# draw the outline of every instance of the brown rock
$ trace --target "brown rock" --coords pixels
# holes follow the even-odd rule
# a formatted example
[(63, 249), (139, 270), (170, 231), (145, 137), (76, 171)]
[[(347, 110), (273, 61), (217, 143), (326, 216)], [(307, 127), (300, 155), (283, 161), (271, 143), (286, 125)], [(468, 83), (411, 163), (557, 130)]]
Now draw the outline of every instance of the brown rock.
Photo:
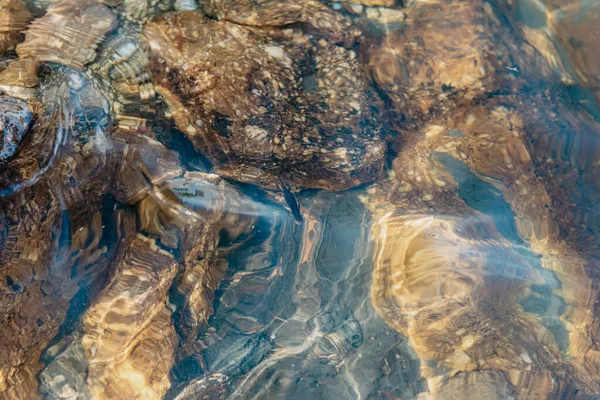
[[(213, 162), (218, 174), (244, 182), (252, 182), (274, 189), (279, 175), (294, 185), (335, 190), (345, 189), (375, 179), (381, 171), (385, 146), (381, 138), (380, 126), (373, 110), (378, 103), (358, 65), (355, 53), (319, 39), (310, 53), (301, 51), (310, 39), (303, 35), (287, 37), (283, 35), (275, 40), (242, 26), (209, 20), (193, 12), (166, 15), (147, 25), (144, 36), (152, 52), (152, 77), (158, 92), (163, 96), (179, 129), (186, 134), (195, 146)], [(303, 73), (300, 65), (314, 65), (314, 71)], [(298, 60), (295, 56), (306, 57), (313, 54), (309, 60)]]
[[(37, 387), (35, 376), (41, 367), (39, 357), (64, 320), (71, 299), (79, 289), (78, 284), (84, 279), (92, 279), (103, 271), (111, 252), (100, 242), (103, 236), (102, 217), (98, 212), (100, 200), (110, 180), (112, 165), (98, 139), (105, 139), (103, 131), (97, 129), (102, 123), (87, 125), (90, 110), (64, 94), (72, 89), (88, 101), (87, 106), (92, 107), (102, 103), (93, 86), (64, 70), (48, 75), (44, 83), (44, 105), (25, 134), (15, 153), (2, 164), (0, 190), (2, 209), (0, 213), (3, 277), (10, 285), (4, 287), (3, 313), (6, 317), (1, 323), (0, 331), (3, 360), (9, 360), (1, 363), (2, 393), (9, 398), (30, 398)], [(66, 119), (63, 112), (66, 108), (72, 113)], [(77, 134), (73, 133), (73, 126), (77, 126)], [(63, 244), (68, 239), (71, 246)], [(67, 209), (70, 214), (62, 215)]]
[(0, 0), (0, 55), (2, 55), (5, 51), (13, 48), (19, 42), (22, 32), (26, 29), (28, 24), (32, 17), (30, 13), (24, 7), (20, 0)]
[(179, 176), (183, 173), (178, 154), (169, 150), (159, 142), (146, 136), (117, 129), (112, 137), (115, 151), (121, 155), (120, 164), (115, 176), (115, 181), (111, 188), (111, 192), (118, 201), (129, 204), (135, 204), (150, 193), (155, 187), (160, 185), (169, 179)]
[(159, 191), (154, 192), (138, 204), (138, 211), (142, 227), (145, 231), (160, 238), (161, 243), (173, 248), (177, 247), (182, 255), (182, 271), (176, 283), (177, 290), (184, 300), (184, 306), (179, 312), (177, 320), (184, 337), (183, 351), (188, 354), (194, 351), (198, 333), (205, 328), (208, 320), (213, 311), (214, 293), (225, 273), (227, 264), (219, 261), (218, 254), (220, 238), (224, 232), (232, 240), (241, 235), (250, 231), (255, 218), (252, 214), (257, 204), (246, 198), (219, 176), (200, 173), (187, 173), (182, 178), (169, 180)]
[(374, 20), (383, 27), (388, 29), (388, 31), (392, 29), (389, 27), (397, 26), (401, 23), (405, 21), (405, 14), (400, 10), (381, 7), (365, 7), (365, 14), (366, 18)]
[[(107, 134), (103, 129), (103, 108), (105, 100), (93, 85), (73, 70), (59, 70), (46, 75), (42, 86), (42, 107), (34, 107), (36, 115), (16, 150), (2, 165), (0, 224), (2, 277), (9, 285), (5, 286), (2, 304), (4, 320), (0, 322), (0, 352), (4, 354), (0, 369), (2, 397), (11, 398), (33, 398), (37, 387), (36, 376), (41, 368), (40, 356), (63, 322), (71, 300), (80, 288), (79, 283), (92, 281), (102, 274), (110, 260), (113, 250), (106, 247), (104, 241), (103, 216), (100, 212), (102, 198), (111, 182), (115, 158), (110, 156)], [(0, 115), (3, 119), (7, 116), (4, 109)]]
[(102, 50), (95, 61), (88, 68), (108, 86), (114, 91), (115, 95), (112, 105), (114, 117), (119, 130), (134, 132), (148, 130), (146, 121), (154, 116), (156, 98), (154, 89), (148, 73), (149, 50), (142, 40), (139, 27), (132, 24), (124, 24), (109, 36), (103, 44)]
[(600, 4), (594, 3), (588, 6), (579, 5), (573, 3), (560, 8), (551, 13), (548, 22), (549, 26), (562, 48), (566, 51), (567, 57), (579, 83), (583, 86), (596, 92), (596, 96), (600, 98)]
[[(506, 388), (526, 396), (545, 396), (568, 391), (582, 391), (596, 396), (597, 353), (591, 344), (597, 335), (596, 320), (591, 310), (598, 293), (588, 272), (595, 256), (588, 248), (597, 235), (561, 227), (577, 225), (580, 218), (568, 202), (584, 205), (586, 201), (575, 195), (565, 198), (565, 187), (581, 187), (574, 170), (585, 170), (586, 158), (579, 147), (566, 144), (584, 140), (591, 123), (543, 97), (508, 96), (492, 98), (480, 105), (455, 109), (451, 117), (429, 121), (419, 134), (409, 137), (393, 164), (394, 175), (388, 182), (369, 190), (372, 197), (364, 202), (375, 213), (374, 236), (377, 244), (371, 300), (379, 313), (391, 326), (406, 334), (421, 360), (436, 360), (437, 364), (423, 363), (422, 374), (427, 378), (429, 391), (443, 394), (456, 384), (454, 376), (468, 377), (482, 365), (511, 377)], [(513, 299), (529, 296), (531, 285), (543, 284), (542, 277), (499, 233), (489, 217), (469, 209), (456, 194), (460, 182), (449, 162), (440, 162), (440, 153), (469, 166), (474, 175), (496, 187), (514, 212), (516, 229), (529, 250), (539, 256), (542, 268), (551, 272), (562, 283), (554, 294), (566, 302), (570, 311), (559, 315), (569, 336), (570, 345), (565, 357), (558, 351), (554, 335), (539, 323), (537, 316), (524, 311)], [(474, 376), (465, 380), (476, 387), (478, 378)], [(440, 364), (460, 374), (446, 374)], [(515, 340), (503, 341), (511, 335), (503, 329), (510, 329)], [(580, 159), (582, 166), (566, 161)], [(532, 380), (540, 382), (534, 388), (529, 385)], [(596, 223), (589, 227), (595, 233)]]
[(17, 46), (17, 52), (22, 59), (29, 59), (41, 62), (56, 62), (74, 68), (81, 71), (85, 65), (95, 58), (97, 45), (101, 42), (105, 34), (115, 26), (116, 18), (109, 8), (101, 4), (87, 1), (79, 2), (62, 1), (51, 7), (45, 15), (33, 21), (27, 31), (24, 42)]
[[(69, 295), (47, 298), (43, 282), (51, 273), (45, 266), (52, 264), (57, 250), (53, 237), (61, 228), (60, 210), (56, 198), (46, 185), (41, 184), (12, 198), (2, 198), (0, 216), (0, 229), (2, 276), (1, 298), (0, 307), (3, 316), (0, 326), (0, 393), (9, 399), (24, 398), (34, 395), (36, 386), (35, 375), (41, 368), (38, 360), (42, 350), (56, 332), (68, 307)], [(64, 271), (53, 272), (64, 277)]]
[(496, 16), (488, 3), (476, 0), (457, 3), (451, 1), (441, 0), (433, 2), (418, 2), (415, 6), (405, 10), (407, 17), (406, 27), (400, 31), (391, 31), (380, 46), (370, 50), (370, 69), (375, 82), (389, 97), (404, 120), (403, 125), (409, 128), (435, 115), (449, 115), (455, 107), (468, 104), (526, 75), (529, 82), (548, 76), (551, 72), (542, 57), (529, 46), (518, 43)]
[[(104, 271), (110, 258), (111, 251), (101, 244), (103, 234), (101, 214), (95, 209), (87, 208), (84, 216), (74, 211), (69, 219), (63, 220), (62, 210), (57, 193), (45, 183), (40, 183), (9, 197), (3, 197), (0, 219), (0, 239), (3, 249), (0, 259), (3, 266), (2, 279), (9, 284), (4, 286), (0, 306), (5, 317), (0, 323), (0, 352), (4, 361), (0, 364), (0, 395), (4, 398), (35, 398), (37, 386), (36, 375), (41, 370), (40, 355), (57, 332), (64, 319), (71, 300), (79, 289), (79, 283), (83, 280), (92, 280)], [(68, 237), (72, 245), (59, 247), (60, 236)], [(57, 176), (48, 178), (57, 182)]]
[(116, 267), (111, 273), (108, 284), (98, 295), (83, 317), (84, 331), (82, 343), (89, 366), (88, 373), (88, 385), (91, 394), (97, 398), (124, 399), (160, 399), (171, 385), (167, 374), (174, 362), (174, 351), (176, 344), (176, 335), (170, 319), (171, 312), (166, 306), (167, 292), (177, 271), (177, 264), (173, 256), (157, 247), (153, 240), (138, 234), (123, 250), (116, 263)]
[(373, 7), (377, 6), (388, 7), (395, 5), (396, 1), (397, 0), (340, 0), (340, 1), (348, 3), (361, 4), (365, 6), (369, 6)]
[[(122, 16), (131, 21), (138, 23), (142, 23), (146, 22), (159, 12), (169, 9), (173, 2), (172, 0), (111, 0), (107, 1), (103, 1), (105, 4), (117, 6), (117, 10)], [(111, 2), (119, 4), (108, 4)]]
[(7, 68), (0, 72), (0, 84), (5, 85), (31, 88), (39, 85), (38, 72), (39, 63), (37, 61), (24, 59), (17, 59), (10, 63)]
[(208, 15), (223, 20), (247, 26), (271, 28), (276, 27), (286, 27), (293, 24), (306, 24), (323, 36), (335, 43), (353, 44), (358, 33), (350, 28), (350, 21), (319, 2), (314, 0), (292, 0), (288, 1), (270, 0), (209, 0), (202, 3), (202, 11)]

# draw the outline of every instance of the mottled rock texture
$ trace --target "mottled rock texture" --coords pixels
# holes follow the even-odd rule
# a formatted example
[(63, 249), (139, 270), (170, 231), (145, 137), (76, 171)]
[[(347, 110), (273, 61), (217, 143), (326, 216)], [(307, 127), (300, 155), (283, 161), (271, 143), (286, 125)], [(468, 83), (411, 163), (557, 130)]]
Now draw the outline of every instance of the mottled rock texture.
[[(146, 26), (144, 34), (152, 53), (151, 62), (152, 78), (158, 91), (170, 106), (172, 117), (180, 130), (185, 133), (195, 146), (213, 162), (218, 173), (242, 182), (253, 182), (273, 189), (280, 175), (295, 186), (338, 190), (352, 187), (376, 178), (382, 169), (385, 147), (375, 112), (379, 103), (358, 64), (356, 53), (322, 38), (309, 38), (300, 33), (284, 32), (276, 39), (255, 30), (228, 22), (211, 20), (193, 12), (162, 16)], [(317, 41), (312, 51), (303, 54), (302, 50), (312, 40)]]

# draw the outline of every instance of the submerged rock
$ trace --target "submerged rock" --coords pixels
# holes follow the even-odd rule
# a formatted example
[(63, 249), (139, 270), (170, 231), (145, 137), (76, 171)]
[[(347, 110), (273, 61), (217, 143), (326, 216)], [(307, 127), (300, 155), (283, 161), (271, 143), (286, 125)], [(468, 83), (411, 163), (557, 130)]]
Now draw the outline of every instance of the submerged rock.
[(29, 128), (33, 118), (32, 114), (27, 103), (19, 99), (5, 96), (0, 96), (0, 132), (1, 136), (0, 145), (0, 162), (4, 161), (15, 154), (19, 144)]
[(352, 187), (375, 179), (381, 172), (385, 147), (377, 114), (378, 100), (360, 69), (354, 52), (317, 38), (312, 52), (301, 54), (311, 39), (301, 34), (275, 39), (243, 26), (211, 20), (193, 12), (165, 15), (147, 25), (143, 34), (152, 52), (151, 64), (152, 76), (156, 88), (170, 106), (171, 115), (180, 130), (185, 133), (195, 146), (213, 162), (218, 174), (244, 182), (251, 182), (274, 189), (279, 175), (295, 186), (339, 190)]
[(39, 64), (36, 60), (18, 59), (11, 62), (0, 74), (0, 85), (4, 86), (32, 88), (38, 86), (39, 82), (38, 76)]
[(113, 251), (100, 242), (106, 234), (102, 227), (102, 216), (98, 213), (102, 196), (110, 182), (106, 177), (112, 174), (111, 158), (106, 156), (103, 105), (103, 98), (90, 83), (74, 70), (58, 68), (47, 72), (42, 84), (43, 90), (42, 103), (36, 113), (36, 119), (16, 153), (2, 164), (0, 224), (2, 254), (0, 258), (3, 279), (10, 283), (0, 305), (7, 317), (0, 322), (2, 360), (11, 360), (0, 365), (0, 393), (6, 398), (35, 398), (37, 383), (35, 378), (41, 367), (40, 354), (58, 331), (66, 316), (70, 301), (77, 292), (82, 281), (92, 280), (105, 270), (108, 255)]
[(192, 172), (166, 182), (160, 191), (154, 193), (138, 203), (138, 210), (143, 229), (150, 234), (158, 236), (164, 245), (178, 248), (181, 253), (181, 272), (175, 284), (175, 289), (183, 304), (176, 316), (176, 321), (183, 338), (182, 354), (189, 355), (195, 352), (198, 335), (206, 326), (208, 319), (213, 311), (213, 296), (227, 268), (227, 263), (218, 257), (223, 234), (232, 241), (245, 234), (249, 234), (256, 219), (254, 214), (260, 205), (242, 195), (224, 180), (215, 175)]
[(116, 93), (112, 105), (118, 124), (119, 128), (134, 131), (144, 126), (145, 119), (154, 112), (155, 92), (147, 70), (149, 53), (147, 47), (140, 37), (141, 27), (130, 24), (124, 24), (107, 37), (97, 58), (89, 67), (92, 73), (104, 81), (106, 87)]
[[(411, 138), (393, 162), (394, 175), (387, 181), (370, 189), (365, 202), (377, 219), (372, 231), (377, 244), (371, 297), (377, 312), (393, 327), (406, 335), (421, 360), (436, 360), (422, 363), (421, 372), (428, 380), (429, 391), (441, 395), (457, 385), (471, 384), (474, 391), (480, 383), (474, 372), (482, 368), (500, 372), (509, 379), (498, 385), (524, 396), (553, 396), (581, 391), (596, 397), (598, 373), (595, 361), (597, 354), (592, 344), (597, 334), (593, 302), (599, 295), (588, 272), (596, 257), (595, 245), (576, 245), (598, 240), (590, 232), (583, 241), (582, 229), (564, 230), (564, 226), (576, 226), (579, 219), (593, 219), (594, 210), (573, 211), (570, 201), (582, 208), (585, 202), (576, 195), (565, 200), (564, 186), (576, 187), (585, 183), (572, 180), (583, 168), (566, 160), (580, 160), (584, 166), (590, 156), (576, 146), (567, 145), (561, 138), (568, 131), (573, 141), (586, 140), (587, 135), (598, 126), (552, 103), (544, 96), (498, 96), (480, 105), (456, 109), (451, 118), (433, 120), (424, 126), (422, 134)], [(479, 179), (495, 188), (514, 216), (487, 211), (494, 195), (477, 203), (465, 190), (478, 190), (468, 179)], [(546, 310), (543, 319), (521, 305), (540, 287), (546, 287), (556, 301), (564, 301), (568, 310)], [(569, 347), (561, 353), (562, 339), (554, 321), (558, 321), (568, 338)], [(590, 223), (589, 230), (598, 232), (597, 224)], [(557, 284), (547, 277), (549, 272), (557, 279)]]
[(229, 379), (227, 376), (220, 373), (215, 373), (204, 378), (198, 379), (191, 382), (173, 399), (176, 400), (181, 400), (210, 399), (216, 400), (227, 399)]
[(600, 21), (600, 5), (593, 1), (575, 1), (553, 0), (536, 1), (528, 0), (500, 1), (499, 4), (509, 20), (514, 18), (513, 24), (517, 30), (522, 29), (525, 34), (525, 39), (531, 43), (548, 61), (554, 68), (562, 73), (562, 81), (580, 92), (583, 87), (585, 93), (579, 93), (580, 101), (584, 107), (594, 115), (596, 119), (600, 118), (600, 83), (598, 66), (600, 59), (599, 25)]
[[(600, 221), (594, 208), (600, 198), (598, 126), (535, 85), (552, 74), (552, 57), (508, 35), (488, 1), (422, 1), (398, 11), (389, 0), (363, 0), (353, 11), (381, 21), (386, 38), (360, 38), (350, 21), (315, 0), (202, 0), (204, 15), (191, 11), (163, 15), (141, 27), (153, 14), (170, 8), (172, 1), (29, 1), (51, 7), (31, 24), (19, 45), (27, 14), (18, 2), (1, 0), (0, 51), (17, 48), (2, 60), (0, 119), (0, 281), (0, 398), (81, 398), (142, 399), (214, 397), (324, 394), (352, 397), (415, 395), (425, 380), (429, 396), (453, 397), (474, 393), (492, 396), (545, 397), (600, 396), (596, 270), (600, 253)], [(273, 204), (261, 203), (241, 193), (227, 178), (274, 190), (279, 179), (297, 188), (347, 189), (376, 180), (374, 185), (346, 195), (329, 193), (323, 209), (318, 196), (300, 198), (306, 219), (302, 229), (291, 224)], [(213, 163), (216, 174), (186, 171), (178, 154), (166, 147), (148, 122), (158, 108), (155, 90), (168, 107), (168, 115), (193, 146)], [(592, 89), (596, 84), (592, 39), (562, 23), (573, 10), (563, 6), (550, 22), (565, 47), (569, 46), (578, 78)], [(386, 150), (384, 119), (391, 112), (404, 116), (393, 121), (402, 131), (387, 178), (381, 178)], [(367, 70), (391, 108), (382, 113), (383, 103), (366, 75), (358, 43), (369, 50)], [(188, 361), (199, 364), (193, 381), (171, 382)], [(373, 216), (373, 223), (350, 198), (358, 193)], [(322, 388), (337, 375), (348, 385)], [(25, 100), (8, 97), (34, 86)], [(376, 252), (371, 266), (370, 255), (369, 227)], [(221, 285), (231, 261), (235, 272)], [(207, 331), (215, 307), (219, 318)], [(498, 205), (506, 214), (484, 209)], [(248, 243), (245, 256), (234, 253)], [(367, 300), (390, 328), (374, 315)], [(220, 287), (225, 293), (214, 305)]]
[(549, 27), (566, 53), (578, 81), (583, 86), (593, 91), (598, 107), (600, 107), (600, 4), (591, 2), (589, 6), (583, 5), (579, 7), (574, 4), (569, 4), (552, 12), (548, 22)]
[(375, 6), (390, 7), (395, 5), (397, 1), (395, 0), (339, 0), (342, 2), (348, 3), (361, 4), (365, 6)]
[(161, 399), (170, 385), (168, 373), (174, 362), (174, 353), (177, 341), (171, 318), (171, 311), (165, 303), (166, 294), (177, 271), (177, 264), (173, 256), (157, 247), (153, 241), (138, 234), (123, 250), (116, 262), (116, 267), (111, 273), (108, 284), (98, 295), (94, 302), (83, 316), (83, 331), (82, 344), (88, 364), (87, 382), (91, 396), (100, 399)]
[(119, 13), (129, 20), (134, 22), (141, 23), (147, 22), (149, 20), (158, 12), (167, 10), (172, 6), (173, 0), (119, 0), (116, 8)]
[(80, 70), (95, 58), (97, 45), (101, 42), (107, 32), (115, 27), (116, 18), (109, 8), (101, 4), (90, 1), (77, 2), (63, 1), (51, 7), (45, 15), (33, 21), (26, 33), (25, 41), (17, 47), (17, 52), (21, 59), (31, 59), (40, 62), (56, 62)]
[(28, 23), (32, 17), (30, 13), (25, 8), (20, 0), (0, 0), (0, 55), (2, 55), (5, 51), (13, 48), (18, 43), (22, 33), (26, 28)]
[(552, 74), (541, 55), (530, 46), (509, 33), (495, 14), (489, 3), (477, 0), (466, 1), (458, 3), (446, 0), (437, 0), (432, 2), (418, 2), (412, 7), (405, 10), (407, 17), (406, 27), (398, 31), (391, 30), (380, 45), (369, 49), (369, 65), (374, 82), (390, 99), (403, 126), (410, 130), (434, 116), (451, 115), (454, 108), (469, 104), (499, 90), (507, 90), (508, 84), (517, 87), (523, 84), (519, 82), (525, 76), (529, 84)]
[(326, 6), (315, 0), (293, 0), (289, 1), (269, 0), (207, 0), (202, 3), (202, 11), (209, 16), (222, 20), (246, 26), (269, 28), (275, 27), (280, 28), (296, 24), (304, 24), (317, 32), (319, 36), (325, 37), (335, 43), (342, 43), (346, 45), (352, 45), (360, 33), (352, 29), (349, 21), (341, 15), (332, 11)]

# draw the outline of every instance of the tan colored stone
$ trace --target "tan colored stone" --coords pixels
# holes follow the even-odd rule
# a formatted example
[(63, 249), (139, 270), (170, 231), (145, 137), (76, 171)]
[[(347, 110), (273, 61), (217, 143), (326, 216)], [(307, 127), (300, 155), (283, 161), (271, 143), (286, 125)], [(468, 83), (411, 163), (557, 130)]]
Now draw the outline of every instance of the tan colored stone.
[(112, 11), (105, 5), (89, 1), (75, 2), (64, 1), (53, 5), (45, 15), (33, 21), (30, 25), (25, 35), (25, 40), (17, 46), (17, 52), (22, 59), (29, 59), (41, 62), (53, 62), (62, 64), (83, 71), (83, 66), (92, 61), (96, 55), (96, 49), (106, 33), (115, 27), (116, 17)]
[(0, 85), (26, 87), (30, 88), (36, 86), (40, 83), (37, 74), (39, 65), (37, 61), (24, 59), (17, 59), (10, 63), (7, 68), (0, 72)]
[(389, 7), (395, 5), (396, 1), (397, 0), (339, 0), (342, 2), (348, 3), (361, 4), (365, 6), (376, 7), (374, 6)]
[(20, 0), (0, 0), (0, 55), (9, 49), (12, 49), (19, 41), (21, 34), (27, 27), (28, 22), (31, 20), (32, 16), (25, 8)]
[(595, 92), (599, 92), (596, 96), (600, 96), (600, 4), (595, 2), (588, 6), (572, 4), (559, 8), (550, 14), (548, 24), (562, 48), (565, 52), (579, 83)]
[[(411, 345), (422, 361), (422, 375), (427, 377), (431, 392), (445, 393), (462, 377), (474, 376), (479, 366), (508, 375), (516, 384), (506, 387), (524, 398), (552, 396), (564, 390), (581, 390), (592, 395), (599, 393), (595, 383), (600, 375), (597, 362), (600, 357), (593, 344), (598, 334), (598, 324), (592, 310), (599, 293), (587, 271), (598, 253), (597, 223), (593, 223), (577, 188), (583, 183), (577, 177), (598, 151), (597, 147), (585, 150), (572, 144), (600, 130), (598, 126), (541, 96), (517, 96), (494, 97), (478, 105), (455, 109), (451, 116), (430, 120), (418, 133), (407, 137), (393, 165), (394, 173), (387, 181), (374, 186), (364, 203), (374, 214), (373, 235), (376, 245), (371, 296), (375, 309), (391, 326), (407, 335)], [(494, 186), (514, 211), (516, 228), (527, 249), (539, 257), (541, 268), (551, 272), (562, 284), (552, 291), (568, 305), (559, 316), (568, 335), (569, 347), (564, 355), (559, 350), (554, 336), (534, 313), (525, 312), (516, 300), (527, 296), (536, 285), (544, 284), (543, 275), (498, 232), (494, 223), (488, 216), (470, 209), (456, 193), (460, 183), (446, 162), (439, 161), (440, 153), (468, 166), (478, 178)], [(580, 220), (587, 220), (590, 231), (584, 235)], [(573, 210), (573, 204), (580, 204), (581, 210)], [(567, 195), (564, 187), (569, 187), (573, 194)], [(522, 371), (517, 377), (513, 370)]]
[(394, 105), (402, 126), (411, 129), (435, 115), (451, 115), (454, 108), (473, 103), (509, 84), (516, 88), (552, 76), (552, 71), (545, 60), (531, 45), (518, 43), (513, 34), (506, 29), (506, 24), (500, 21), (489, 3), (478, 0), (459, 2), (438, 0), (417, 3), (413, 6), (402, 10), (406, 15), (406, 23), (401, 30), (390, 30), (380, 46), (369, 48), (369, 66), (373, 79), (379, 88), (385, 92)]
[(167, 292), (177, 271), (177, 264), (172, 255), (158, 248), (154, 241), (138, 234), (123, 250), (111, 275), (108, 285), (101, 291), (83, 317), (84, 331), (82, 343), (86, 358), (89, 363), (88, 374), (88, 385), (91, 394), (99, 399), (161, 399), (171, 385), (167, 374), (174, 363), (174, 353), (177, 340), (171, 320), (171, 312), (166, 306)]

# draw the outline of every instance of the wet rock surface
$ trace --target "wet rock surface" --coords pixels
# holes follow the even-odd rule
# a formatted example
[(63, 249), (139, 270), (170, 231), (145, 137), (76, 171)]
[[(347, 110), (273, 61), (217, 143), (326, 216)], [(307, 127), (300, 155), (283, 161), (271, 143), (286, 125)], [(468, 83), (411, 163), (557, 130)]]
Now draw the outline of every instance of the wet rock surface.
[[(594, 5), (542, 2), (547, 28), (522, 24), (511, 3), (479, 1), (394, 2), (370, 0), (328, 4), (316, 1), (212, 0), (193, 2), (149, 1), (0, 1), (0, 282), (0, 398), (64, 399), (321, 398), (461, 398), (475, 394), (492, 398), (594, 398), (600, 396), (597, 302), (598, 259), (599, 123), (581, 106), (573, 88), (595, 92)], [(283, 203), (299, 209), (304, 221), (298, 225)], [(279, 192), (289, 184), (295, 194)]]
[(32, 16), (26, 9), (21, 1), (17, 0), (3, 0), (0, 4), (0, 54), (12, 48), (18, 43), (22, 33), (26, 28)]
[(521, 21), (527, 35), (532, 39), (531, 44), (547, 59), (550, 64), (554, 64), (563, 73), (563, 80), (573, 87), (578, 93), (577, 97), (580, 103), (597, 118), (600, 114), (598, 110), (599, 101), (597, 71), (598, 48), (597, 41), (597, 27), (600, 16), (599, 5), (595, 2), (577, 2), (554, 1), (534, 2), (525, 0), (514, 2), (499, 2), (508, 15), (513, 15)]
[(166, 307), (165, 300), (166, 293), (177, 271), (177, 264), (174, 258), (167, 252), (160, 250), (152, 240), (138, 235), (123, 249), (123, 253), (116, 260), (116, 268), (112, 271), (107, 284), (83, 316), (83, 334), (81, 341), (85, 356), (89, 365), (87, 382), (89, 391), (92, 397), (99, 398), (145, 399), (162, 397), (170, 385), (168, 373), (174, 362), (174, 353), (177, 340), (171, 320), (171, 311)]
[(549, 22), (550, 28), (556, 37), (562, 48), (566, 50), (570, 62), (576, 77), (583, 86), (589, 88), (593, 91), (596, 101), (600, 106), (600, 83), (598, 67), (600, 57), (598, 37), (599, 30), (598, 25), (600, 21), (600, 6), (596, 4), (578, 7), (574, 4), (567, 7), (562, 7), (552, 12)]
[(14, 155), (17, 148), (23, 137), (26, 133), (32, 121), (32, 114), (26, 102), (19, 99), (6, 96), (0, 97), (0, 112), (2, 116), (0, 122), (0, 129), (2, 132), (2, 142), (0, 146), (0, 162), (5, 160)]
[[(508, 91), (524, 87), (520, 78), (528, 76), (525, 87), (538, 85), (530, 73), (552, 59), (541, 52), (529, 60), (516, 52), (504, 53), (519, 66), (517, 80), (484, 72), (447, 75), (470, 79), (456, 84), (466, 96), (444, 105), (443, 88), (422, 90), (416, 71), (404, 66), (384, 44), (384, 55), (394, 61), (389, 74), (377, 60), (374, 65), (374, 77), (395, 104), (418, 104), (401, 129), (419, 127), (417, 133), (409, 130), (401, 135), (398, 154), (392, 164), (393, 173), (386, 181), (368, 189), (365, 204), (374, 214), (373, 234), (377, 245), (371, 294), (375, 309), (391, 326), (405, 334), (423, 363), (420, 368), (429, 392), (441, 398), (462, 393), (467, 386), (500, 398), (507, 396), (525, 397), (570, 396), (583, 392), (592, 397), (597, 395), (597, 366), (588, 360), (594, 359), (595, 317), (590, 311), (591, 299), (597, 298), (590, 269), (596, 264), (593, 246), (574, 244), (596, 240), (595, 211), (588, 208), (579, 188), (596, 187), (585, 166), (597, 149), (598, 124), (583, 111), (574, 112), (564, 100), (547, 89), (536, 95), (484, 93), (490, 85)], [(488, 43), (458, 50), (458, 45), (451, 45), (454, 35), (436, 44), (462, 55), (430, 70), (433, 75), (472, 65), (487, 65), (481, 59), (471, 64), (468, 56), (482, 49), (497, 49), (492, 39), (476, 33), (473, 37)], [(550, 293), (547, 305), (538, 304), (540, 288)], [(586, 235), (576, 226), (581, 219), (592, 223)], [(415, 19), (428, 13), (417, 5)], [(439, 49), (428, 56), (432, 61), (443, 54)], [(586, 148), (565, 142), (567, 136)], [(420, 35), (414, 46), (426, 44)], [(563, 308), (552, 308), (551, 303), (564, 303)], [(392, 76), (405, 78), (383, 83)], [(476, 1), (463, 5), (477, 9)], [(543, 68), (537, 71), (553, 79)], [(412, 86), (402, 86), (395, 82), (409, 82)], [(452, 19), (452, 13), (444, 13), (444, 18)], [(429, 86), (436, 83), (422, 78)]]
[[(170, 106), (172, 116), (180, 130), (188, 136), (196, 148), (209, 157), (218, 173), (242, 182), (254, 182), (274, 189), (279, 175), (295, 186), (336, 190), (352, 187), (374, 179), (381, 173), (385, 149), (380, 126), (366, 126), (367, 121), (373, 121), (378, 105), (376, 95), (367, 85), (366, 77), (359, 68), (356, 52), (318, 38), (313, 53), (298, 59), (286, 50), (288, 46), (309, 44), (311, 39), (299, 33), (286, 32), (293, 36), (273, 39), (261, 33), (233, 23), (210, 20), (194, 12), (164, 16), (146, 26), (144, 35), (152, 52), (152, 75), (156, 88)], [(310, 70), (302, 74), (305, 64), (310, 64)]]
[(17, 46), (17, 52), (21, 59), (32, 59), (42, 62), (56, 62), (80, 70), (95, 57), (96, 46), (102, 39), (105, 33), (114, 27), (115, 21), (115, 16), (106, 6), (92, 2), (73, 3), (69, 2), (60, 2), (50, 8), (44, 16), (35, 20), (28, 28), (24, 42)]
[(406, 26), (396, 31), (390, 31), (379, 47), (370, 48), (370, 69), (374, 81), (380, 89), (386, 93), (398, 113), (397, 119), (410, 130), (432, 117), (451, 114), (456, 107), (472, 104), (498, 91), (518, 90), (521, 78), (530, 82), (551, 77), (552, 71), (539, 53), (528, 43), (519, 38), (509, 34), (488, 2), (472, 1), (457, 3), (443, 0), (434, 2), (418, 2), (406, 12), (408, 16)]
[[(560, 99), (545, 91), (538, 95), (489, 96), (467, 106), (455, 108), (451, 115), (429, 119), (417, 135), (403, 135), (402, 147), (393, 163), (393, 173), (387, 182), (368, 190), (365, 202), (379, 220), (373, 225), (377, 251), (371, 295), (376, 309), (389, 324), (405, 334), (422, 360), (436, 360), (422, 364), (421, 373), (427, 378), (429, 391), (445, 396), (466, 377), (472, 386), (487, 392), (485, 380), (477, 371), (483, 368), (502, 372), (509, 380), (491, 386), (517, 396), (555, 396), (582, 391), (593, 397), (597, 392), (597, 371), (595, 365), (583, 360), (593, 357), (594, 317), (589, 314), (590, 299), (597, 297), (588, 271), (596, 257), (588, 248), (575, 245), (582, 230), (574, 227), (579, 219), (595, 218), (595, 212), (583, 205), (588, 202), (577, 195), (564, 197), (568, 188), (595, 186), (591, 177), (574, 178), (598, 147), (594, 138), (599, 125), (584, 113), (574, 114)], [(567, 306), (554, 314), (530, 310), (531, 296), (542, 285)], [(514, 215), (514, 223), (495, 217), (494, 190)], [(564, 143), (566, 132), (577, 132), (571, 139), (588, 143), (586, 150)], [(594, 240), (596, 229), (592, 227), (584, 241)], [(472, 192), (486, 186), (476, 180), (490, 184), (489, 192)], [(526, 338), (523, 342), (513, 340), (502, 344), (506, 337)], [(511, 254), (510, 248), (521, 247), (515, 243), (523, 243), (523, 250)], [(568, 351), (571, 357), (563, 358), (559, 350)], [(456, 377), (448, 378), (447, 369), (455, 371)], [(580, 288), (577, 294), (570, 289), (571, 285)], [(537, 381), (535, 390), (528, 383)], [(589, 311), (574, 311), (581, 306)]]
[(341, 16), (319, 2), (312, 0), (307, 0), (284, 2), (273, 0), (210, 0), (202, 2), (202, 11), (212, 17), (241, 25), (256, 27), (284, 27), (295, 24), (306, 24), (313, 30), (317, 31), (318, 35), (326, 37), (336, 43), (343, 43), (350, 45), (359, 33), (351, 28), (350, 21)]
[(380, 6), (389, 7), (394, 5), (397, 3), (396, 0), (341, 0), (344, 2), (352, 3), (357, 4), (361, 4), (367, 6)]

